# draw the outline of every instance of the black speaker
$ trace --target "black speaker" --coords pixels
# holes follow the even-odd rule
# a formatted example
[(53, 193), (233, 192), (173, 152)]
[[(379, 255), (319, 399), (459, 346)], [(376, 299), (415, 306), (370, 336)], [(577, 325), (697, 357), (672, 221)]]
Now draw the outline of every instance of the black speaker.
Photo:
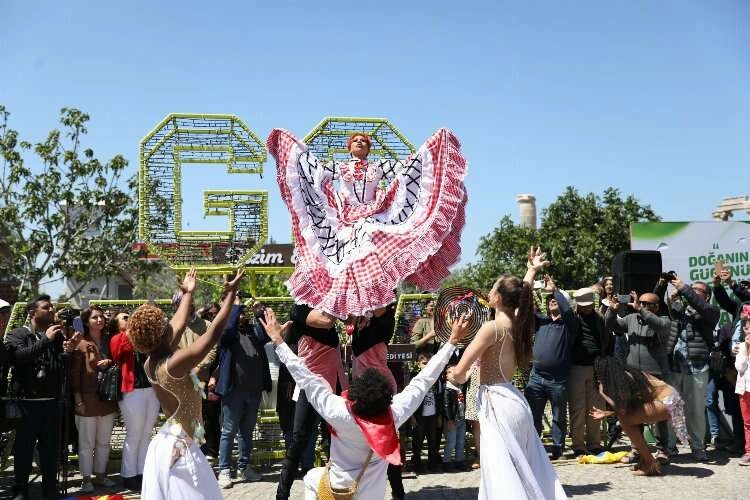
[(639, 295), (646, 292), (652, 292), (662, 271), (662, 260), (660, 251), (640, 250), (632, 250), (618, 253), (612, 260), (612, 274), (614, 281), (615, 292), (619, 294), (629, 294), (634, 289)]

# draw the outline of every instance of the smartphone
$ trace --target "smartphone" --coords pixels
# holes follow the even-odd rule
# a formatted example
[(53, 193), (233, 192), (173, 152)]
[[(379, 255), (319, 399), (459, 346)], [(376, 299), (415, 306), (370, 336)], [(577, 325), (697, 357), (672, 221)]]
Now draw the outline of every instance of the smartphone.
[(79, 332), (84, 333), (84, 326), (82, 320), (80, 316), (74, 318), (72, 327), (73, 327), (74, 332)]

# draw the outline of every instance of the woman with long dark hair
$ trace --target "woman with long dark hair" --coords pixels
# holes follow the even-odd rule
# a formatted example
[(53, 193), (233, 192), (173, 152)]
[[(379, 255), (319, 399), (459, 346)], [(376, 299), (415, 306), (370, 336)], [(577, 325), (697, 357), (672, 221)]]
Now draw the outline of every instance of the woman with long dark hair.
[[(71, 386), (73, 391), (75, 419), (78, 435), (79, 468), (83, 477), (81, 493), (91, 493), (95, 490), (94, 483), (106, 487), (111, 487), (116, 484), (106, 476), (113, 425), (117, 410), (117, 403), (109, 401), (101, 401), (97, 392), (98, 376), (112, 364), (109, 351), (109, 340), (105, 331), (106, 322), (103, 310), (97, 306), (92, 306), (82, 312), (81, 317), (84, 331), (82, 339), (72, 354), (71, 367)], [(95, 475), (92, 482), (92, 471)]]
[(665, 382), (640, 370), (629, 367), (615, 357), (600, 357), (595, 361), (594, 370), (600, 393), (605, 400), (615, 411), (603, 410), (593, 407), (589, 415), (595, 419), (601, 419), (611, 415), (617, 415), (624, 432), (628, 435), (634, 448), (639, 452), (638, 464), (634, 466), (634, 474), (647, 476), (661, 474), (660, 463), (654, 459), (642, 434), (642, 424), (655, 423), (670, 420), (678, 436), (683, 443), (688, 442), (687, 431), (683, 409), (684, 403), (678, 392)]
[(481, 428), (482, 465), (479, 499), (513, 498), (554, 499), (567, 498), (536, 431), (528, 402), (511, 381), (516, 368), (528, 366), (532, 353), (532, 336), (534, 331), (532, 301), (533, 280), (537, 272), (548, 264), (541, 250), (532, 248), (527, 263), (527, 272), (523, 280), (514, 276), (504, 275), (497, 280), (489, 294), (490, 305), (495, 308), (495, 319), (484, 323), (457, 365), (448, 371), (448, 381), (461, 384), (466, 382), (470, 368), (476, 359), (481, 359), (479, 398), (479, 420)]

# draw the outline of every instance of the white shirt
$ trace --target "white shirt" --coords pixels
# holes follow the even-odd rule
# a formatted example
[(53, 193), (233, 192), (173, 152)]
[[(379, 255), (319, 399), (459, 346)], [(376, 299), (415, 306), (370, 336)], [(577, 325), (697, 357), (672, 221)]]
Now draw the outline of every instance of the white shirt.
[(422, 408), (422, 416), (431, 416), (435, 415), (437, 411), (436, 406), (435, 395), (431, 389), (425, 396)]
[[(370, 450), (369, 446), (354, 419), (348, 411), (344, 398), (335, 395), (321, 379), (308, 370), (302, 361), (296, 356), (286, 344), (282, 343), (276, 349), (277, 354), (299, 386), (304, 390), (309, 402), (315, 409), (335, 430), (336, 435), (331, 437), (330, 474), (331, 487), (340, 488), (349, 487), (357, 477)], [(456, 348), (453, 344), (446, 343), (402, 392), (394, 395), (391, 408), (397, 430), (414, 413), (427, 392), (436, 381)], [(385, 497), (388, 463), (382, 458), (374, 454), (361, 480), (355, 498), (359, 500), (381, 500)]]
[(749, 358), (746, 343), (742, 342), (739, 347), (739, 351), (736, 357), (735, 363), (735, 367), (738, 373), (735, 389), (736, 393), (741, 395), (750, 390), (750, 373)]

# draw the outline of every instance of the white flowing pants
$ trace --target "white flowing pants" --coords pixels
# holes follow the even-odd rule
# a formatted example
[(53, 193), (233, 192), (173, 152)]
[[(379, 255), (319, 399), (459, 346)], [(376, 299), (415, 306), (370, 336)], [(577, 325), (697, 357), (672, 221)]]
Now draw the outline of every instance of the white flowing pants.
[(121, 474), (123, 478), (128, 478), (143, 474), (148, 447), (159, 412), (160, 404), (153, 388), (136, 389), (123, 395), (123, 399), (118, 403), (121, 411), (126, 429), (126, 434), (123, 447)]

